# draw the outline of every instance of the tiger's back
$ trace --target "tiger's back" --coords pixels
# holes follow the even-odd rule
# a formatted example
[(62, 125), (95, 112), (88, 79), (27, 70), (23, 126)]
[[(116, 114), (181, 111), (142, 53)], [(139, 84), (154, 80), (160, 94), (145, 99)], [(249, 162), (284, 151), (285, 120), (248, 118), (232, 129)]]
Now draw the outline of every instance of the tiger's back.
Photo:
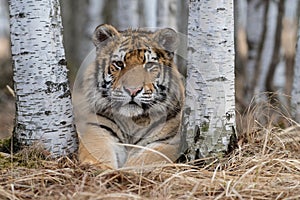
[(80, 143), (79, 152), (79, 160), (84, 163), (96, 164), (102, 167), (115, 168), (126, 166), (133, 166), (174, 161), (179, 157), (181, 144), (180, 125), (184, 96), (184, 89), (181, 77), (173, 61), (174, 52), (177, 46), (178, 41), (176, 32), (170, 29), (162, 29), (155, 32), (150, 32), (142, 30), (128, 30), (120, 32), (110, 25), (100, 25), (95, 30), (93, 40), (96, 47), (96, 61), (84, 70), (81, 83), (73, 101), (75, 109), (76, 123), (79, 134)]

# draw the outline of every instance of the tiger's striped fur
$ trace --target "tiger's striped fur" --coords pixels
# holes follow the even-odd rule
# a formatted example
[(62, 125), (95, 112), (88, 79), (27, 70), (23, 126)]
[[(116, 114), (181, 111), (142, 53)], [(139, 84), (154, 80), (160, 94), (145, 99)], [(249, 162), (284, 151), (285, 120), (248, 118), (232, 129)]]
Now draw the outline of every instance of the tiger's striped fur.
[(174, 161), (179, 157), (181, 141), (180, 124), (184, 98), (184, 88), (181, 76), (172, 59), (178, 43), (177, 33), (171, 29), (162, 29), (155, 32), (151, 32), (139, 29), (120, 32), (110, 25), (100, 25), (95, 30), (93, 40), (96, 47), (96, 61), (85, 70), (79, 85), (80, 91), (73, 99), (74, 104), (80, 143), (79, 152), (79, 160), (83, 163), (89, 163), (109, 168), (119, 168), (125, 166), (137, 166), (168, 161)]

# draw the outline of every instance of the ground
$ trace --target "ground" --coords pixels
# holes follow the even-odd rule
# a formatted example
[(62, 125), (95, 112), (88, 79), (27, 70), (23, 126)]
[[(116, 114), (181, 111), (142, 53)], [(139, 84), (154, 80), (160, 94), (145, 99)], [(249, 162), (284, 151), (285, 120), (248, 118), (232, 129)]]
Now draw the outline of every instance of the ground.
[(282, 128), (271, 123), (263, 124), (257, 120), (263, 108), (257, 106), (249, 111), (243, 118), (249, 118), (240, 123), (240, 128), (238, 148), (225, 157), (211, 158), (209, 163), (197, 167), (192, 163), (170, 164), (162, 166), (152, 166), (142, 169), (101, 170), (89, 165), (81, 166), (75, 158), (64, 158), (50, 159), (38, 148), (30, 147), (14, 155), (2, 153), (0, 157), (1, 174), (0, 179), (0, 199), (81, 199), (191, 199), (300, 199), (300, 147), (299, 130), (297, 126), (291, 126), (287, 128)]

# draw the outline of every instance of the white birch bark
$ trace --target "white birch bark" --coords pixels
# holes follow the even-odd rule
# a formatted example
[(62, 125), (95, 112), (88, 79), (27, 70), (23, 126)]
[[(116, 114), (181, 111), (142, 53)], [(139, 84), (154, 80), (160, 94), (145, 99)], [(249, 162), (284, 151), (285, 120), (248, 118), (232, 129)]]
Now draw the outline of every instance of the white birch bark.
[(187, 155), (188, 159), (192, 159), (215, 155), (228, 150), (228, 145), (232, 136), (234, 136), (235, 122), (234, 73), (234, 39), (233, 0), (222, 1), (214, 0), (208, 0), (198, 1), (190, 0), (189, 5), (188, 36), (188, 68), (186, 84), (186, 105), (184, 113), (183, 126), (183, 131), (186, 135), (188, 147)]
[(139, 15), (138, 0), (117, 0), (117, 9), (115, 14), (117, 15), (117, 28), (120, 30), (122, 30), (130, 28), (137, 28), (139, 25)]
[(291, 100), (292, 114), (296, 122), (300, 123), (300, 89), (299, 85), (300, 81), (300, 27), (299, 22), (298, 27), (298, 35), (296, 52), (295, 61), (293, 83)]
[(14, 70), (14, 87), (16, 95), (16, 114), (14, 132), (14, 137), (20, 145), (30, 145), (34, 143), (40, 143), (54, 156), (64, 155), (74, 152), (77, 148), (77, 137), (73, 122), (72, 108), (70, 94), (69, 84), (67, 78), (67, 71), (63, 45), (62, 44), (62, 26), (60, 14), (60, 8), (58, 0), (45, 0), (37, 1), (25, 0), (21, 1), (17, 0), (10, 0), (9, 4), (10, 12), (11, 37), (12, 47), (12, 54)]

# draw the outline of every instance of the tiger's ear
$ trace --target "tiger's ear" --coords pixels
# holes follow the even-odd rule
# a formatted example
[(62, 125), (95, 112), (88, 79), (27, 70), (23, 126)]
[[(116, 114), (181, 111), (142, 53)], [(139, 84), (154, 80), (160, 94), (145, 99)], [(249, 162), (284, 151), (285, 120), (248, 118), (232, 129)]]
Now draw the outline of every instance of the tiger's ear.
[(164, 49), (168, 51), (173, 53), (177, 48), (179, 43), (179, 39), (178, 35), (176, 31), (170, 28), (167, 28), (159, 30), (154, 33), (154, 41), (155, 41)]
[(94, 32), (93, 37), (93, 42), (96, 47), (100, 46), (102, 42), (103, 42), (109, 38), (111, 38), (119, 36), (119, 32), (112, 26), (107, 24), (103, 24), (98, 26), (97, 26)]

